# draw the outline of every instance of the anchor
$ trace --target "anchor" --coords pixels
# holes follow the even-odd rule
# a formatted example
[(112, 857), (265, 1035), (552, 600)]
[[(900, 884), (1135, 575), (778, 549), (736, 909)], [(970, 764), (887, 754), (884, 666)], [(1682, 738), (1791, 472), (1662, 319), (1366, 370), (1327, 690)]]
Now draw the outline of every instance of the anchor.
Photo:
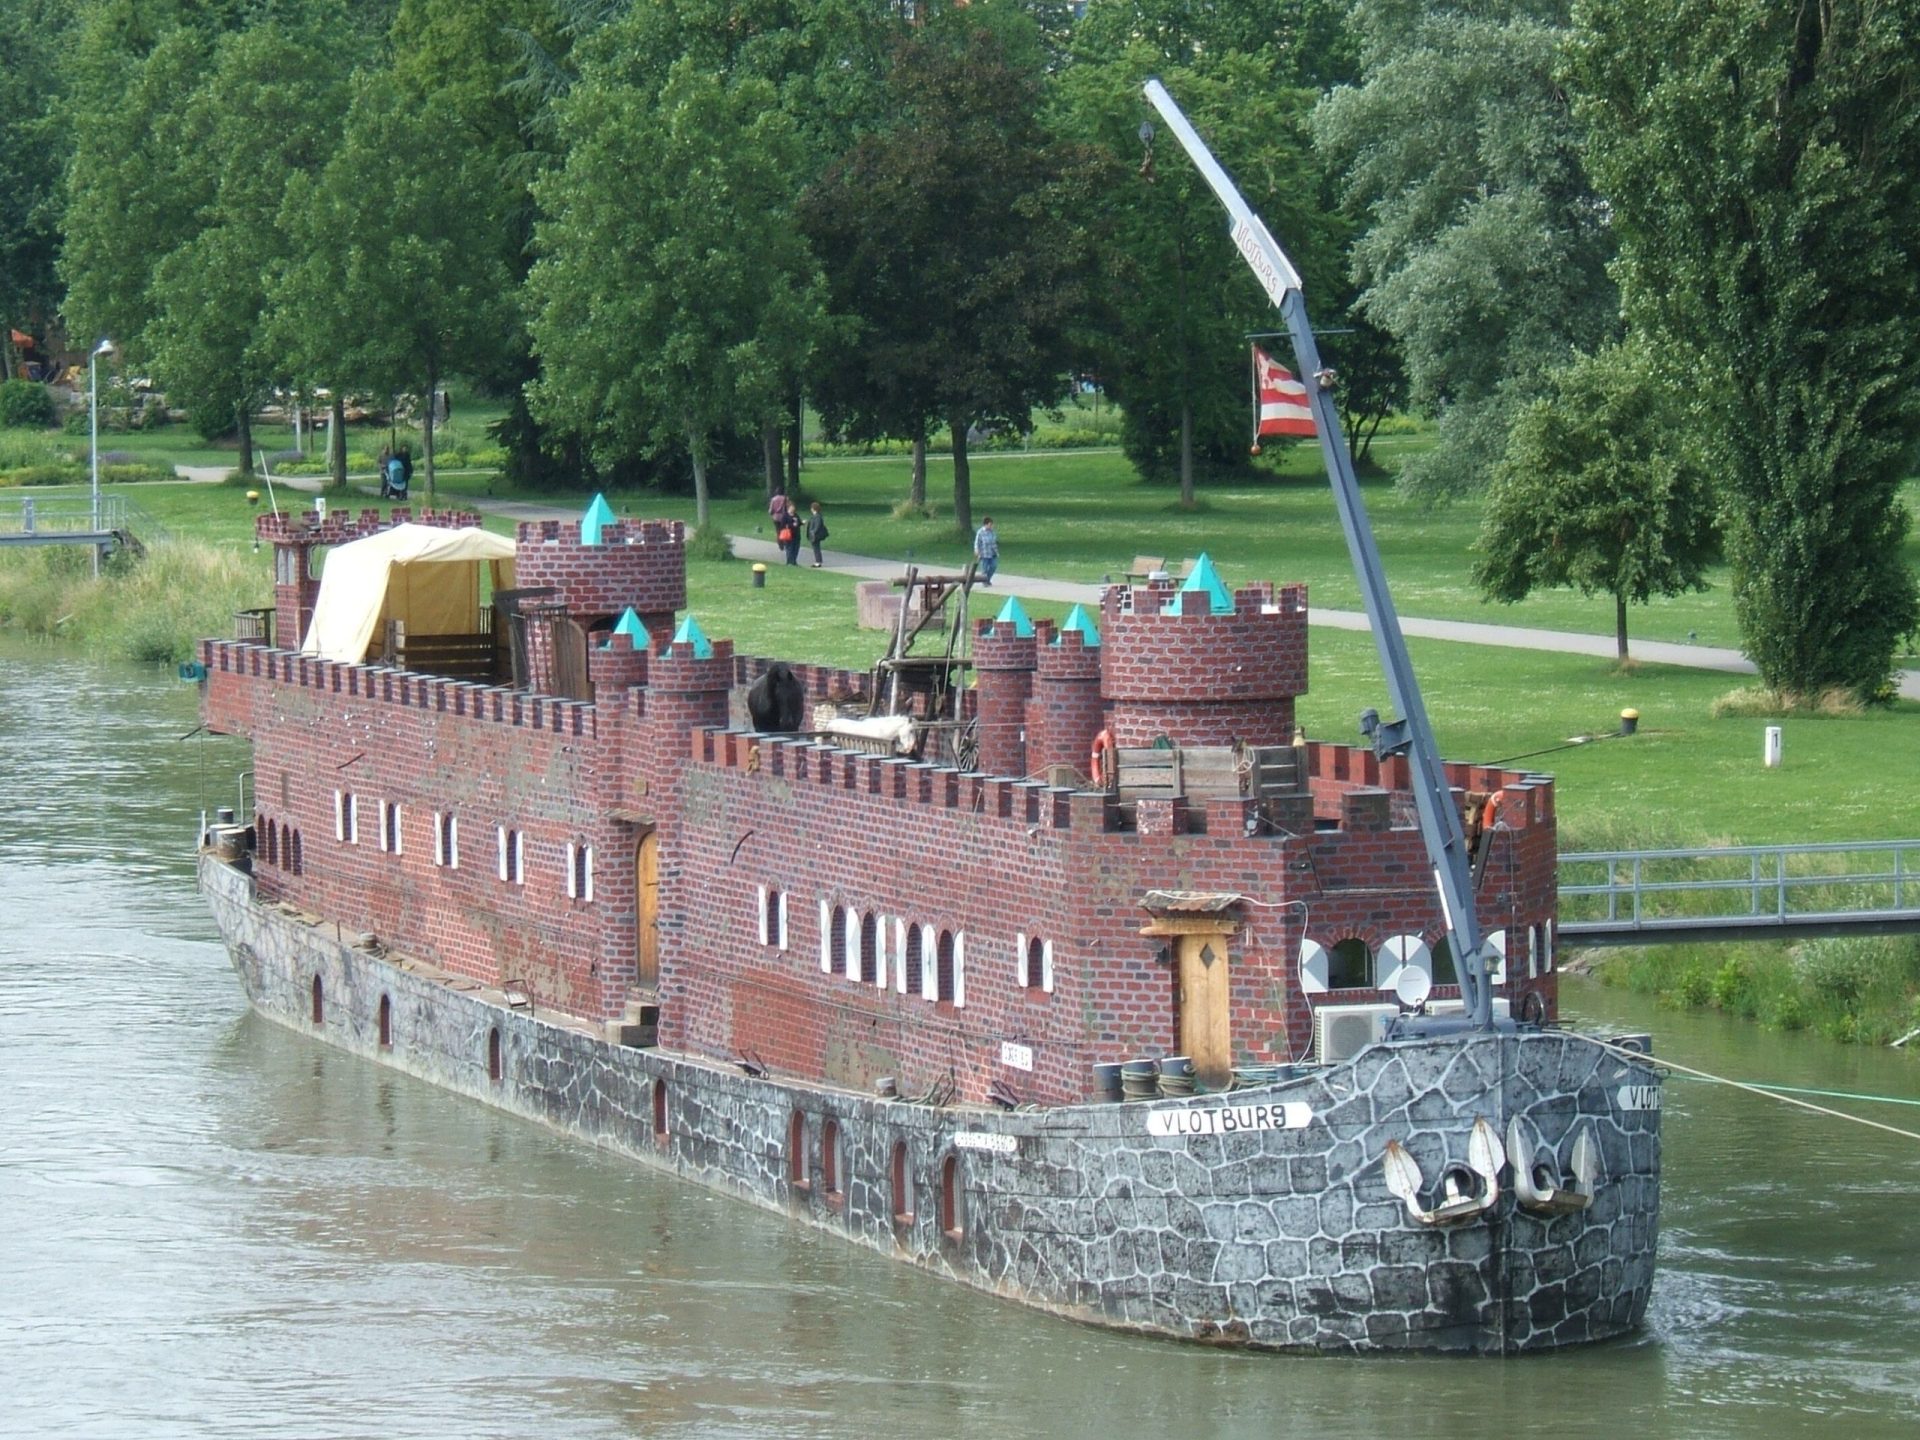
[[(1507, 1161), (1496, 1131), (1484, 1118), (1476, 1118), (1469, 1139), (1467, 1167), (1449, 1166), (1441, 1175), (1441, 1201), (1430, 1210), (1423, 1207), (1418, 1196), (1425, 1182), (1417, 1162), (1398, 1140), (1388, 1140), (1383, 1161), (1387, 1189), (1405, 1204), (1411, 1217), (1427, 1226), (1456, 1225), (1492, 1209), (1500, 1194), (1498, 1172)], [(1469, 1173), (1480, 1176), (1479, 1194), (1475, 1192)]]
[(1525, 1127), (1517, 1115), (1510, 1120), (1508, 1131), (1508, 1151), (1514, 1170), (1514, 1184), (1519, 1205), (1538, 1214), (1554, 1216), (1585, 1210), (1591, 1205), (1599, 1173), (1599, 1157), (1588, 1126), (1579, 1126), (1571, 1156), (1571, 1184), (1563, 1184), (1550, 1149), (1535, 1146), (1530, 1127)]

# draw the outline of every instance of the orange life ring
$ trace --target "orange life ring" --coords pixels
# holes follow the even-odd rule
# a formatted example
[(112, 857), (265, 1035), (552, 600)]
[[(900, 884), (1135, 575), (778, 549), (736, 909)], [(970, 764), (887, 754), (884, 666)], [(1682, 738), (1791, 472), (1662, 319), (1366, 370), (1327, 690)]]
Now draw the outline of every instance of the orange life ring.
[(1106, 761), (1114, 749), (1114, 738), (1110, 729), (1103, 729), (1095, 736), (1091, 746), (1089, 776), (1103, 788), (1107, 785), (1106, 772)]
[(1481, 818), (1481, 828), (1483, 832), (1492, 830), (1495, 825), (1502, 799), (1502, 792), (1496, 790), (1488, 794)]

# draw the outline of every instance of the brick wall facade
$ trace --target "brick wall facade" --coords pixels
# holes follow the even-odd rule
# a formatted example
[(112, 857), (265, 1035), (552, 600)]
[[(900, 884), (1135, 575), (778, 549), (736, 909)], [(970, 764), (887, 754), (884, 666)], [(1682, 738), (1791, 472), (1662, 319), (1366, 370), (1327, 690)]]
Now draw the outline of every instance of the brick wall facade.
[[(1107, 606), (1102, 647), (1042, 626), (1025, 642), (991, 627), (976, 634), (983, 771), (967, 773), (738, 730), (743, 686), (766, 665), (717, 640), (705, 659), (657, 634), (649, 655), (620, 638), (589, 652), (597, 699), (584, 704), (223, 641), (203, 646), (207, 724), (254, 740), (261, 891), (477, 981), (519, 980), (540, 1004), (596, 1021), (619, 1015), (637, 980), (636, 846), (658, 835), (661, 1043), (715, 1057), (755, 1057), (778, 1071), (864, 1089), (889, 1074), (905, 1095), (949, 1085), (976, 1101), (996, 1082), (1025, 1099), (1059, 1103), (1087, 1095), (1092, 1064), (1175, 1052), (1179, 1001), (1166, 941), (1141, 934), (1148, 889), (1233, 894), (1229, 1010), (1235, 1064), (1286, 1061), (1307, 1053), (1315, 1003), (1381, 998), (1376, 990), (1308, 996), (1300, 988), (1300, 943), (1438, 936), (1442, 922), (1400, 764), (1340, 745), (1307, 746), (1311, 814), (1282, 829), (1242, 799), (1161, 802), (1128, 826), (1110, 796), (1021, 779), (1055, 760), (1082, 769), (1111, 697), (1114, 723), (1242, 724), (1263, 704), (1272, 738), (1291, 738), (1291, 697), (1304, 683), (1304, 595), (1295, 588), (1248, 587), (1229, 616)], [(1481, 923), (1508, 935), (1509, 981), (1554, 1001), (1552, 974), (1528, 979), (1529, 947), (1554, 916), (1555, 824), (1550, 781), (1520, 772), (1450, 766), (1460, 791), (1502, 796), (1476, 882)], [(796, 666), (812, 697), (863, 684), (859, 673)], [(909, 926), (919, 936), (930, 996), (901, 987)], [(1052, 991), (1024, 983), (1023, 939), (1050, 955)], [(1185, 697), (1161, 667), (1192, 665), (1223, 690)], [(500, 829), (520, 835), (521, 877), (500, 879)], [(353, 797), (357, 836), (336, 837), (336, 792)], [(399, 805), (399, 853), (385, 845), (384, 806)], [(448, 864), (440, 819), (456, 818), (458, 857)], [(591, 896), (579, 892), (578, 856), (591, 849)], [(595, 606), (621, 597), (576, 579)], [(621, 550), (682, 553), (648, 538)], [(858, 945), (870, 915), (872, 959)], [(664, 604), (663, 580), (641, 598)], [(1013, 726), (1025, 715), (1024, 757)]]

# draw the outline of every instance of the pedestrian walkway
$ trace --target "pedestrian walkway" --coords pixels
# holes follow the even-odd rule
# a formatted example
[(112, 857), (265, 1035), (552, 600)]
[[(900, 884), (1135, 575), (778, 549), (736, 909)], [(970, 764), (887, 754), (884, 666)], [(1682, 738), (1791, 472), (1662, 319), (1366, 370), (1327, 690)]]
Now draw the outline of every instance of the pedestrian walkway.
[[(1499, 624), (1403, 617), (1399, 619), (1404, 634), (1412, 638), (1612, 658), (1616, 652), (1614, 636), (1555, 631)], [(1631, 644), (1636, 661), (1743, 675), (1757, 674), (1755, 665), (1737, 650), (1639, 639)], [(1097, 606), (1103, 586), (1022, 575), (999, 570), (989, 592), (1048, 602)], [(463, 496), (458, 503), (516, 521), (578, 519), (579, 507)], [(860, 580), (892, 580), (902, 572), (902, 560), (823, 549), (824, 569)], [(1308, 624), (1333, 629), (1365, 632), (1371, 628), (1364, 612), (1310, 606)], [(779, 565), (785, 560), (780, 547), (772, 541), (734, 534), (732, 552), (741, 559)], [(1920, 670), (1897, 671), (1897, 692), (1902, 698), (1920, 701)], [(320, 482), (309, 477), (289, 478), (278, 483), (316, 490)]]

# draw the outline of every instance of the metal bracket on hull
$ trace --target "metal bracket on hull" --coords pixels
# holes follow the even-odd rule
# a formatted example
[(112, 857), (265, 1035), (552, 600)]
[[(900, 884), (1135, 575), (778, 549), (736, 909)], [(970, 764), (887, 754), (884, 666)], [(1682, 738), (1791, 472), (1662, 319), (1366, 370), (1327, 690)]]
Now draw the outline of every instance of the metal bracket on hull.
[(1580, 1126), (1573, 1145), (1569, 1180), (1559, 1175), (1553, 1151), (1535, 1145), (1531, 1130), (1516, 1115), (1508, 1126), (1508, 1151), (1513, 1167), (1516, 1196), (1520, 1205), (1531, 1212), (1554, 1216), (1585, 1210), (1591, 1206), (1599, 1175), (1598, 1151), (1587, 1125)]
[[(1425, 1226), (1442, 1226), (1462, 1223), (1490, 1210), (1500, 1197), (1498, 1174), (1507, 1159), (1496, 1131), (1484, 1118), (1476, 1118), (1469, 1139), (1467, 1167), (1451, 1166), (1441, 1174), (1441, 1202), (1430, 1209), (1423, 1206), (1419, 1196), (1426, 1183), (1418, 1164), (1398, 1140), (1388, 1140), (1382, 1164), (1388, 1189), (1405, 1204), (1411, 1217)], [(1476, 1188), (1470, 1176), (1480, 1177)]]

